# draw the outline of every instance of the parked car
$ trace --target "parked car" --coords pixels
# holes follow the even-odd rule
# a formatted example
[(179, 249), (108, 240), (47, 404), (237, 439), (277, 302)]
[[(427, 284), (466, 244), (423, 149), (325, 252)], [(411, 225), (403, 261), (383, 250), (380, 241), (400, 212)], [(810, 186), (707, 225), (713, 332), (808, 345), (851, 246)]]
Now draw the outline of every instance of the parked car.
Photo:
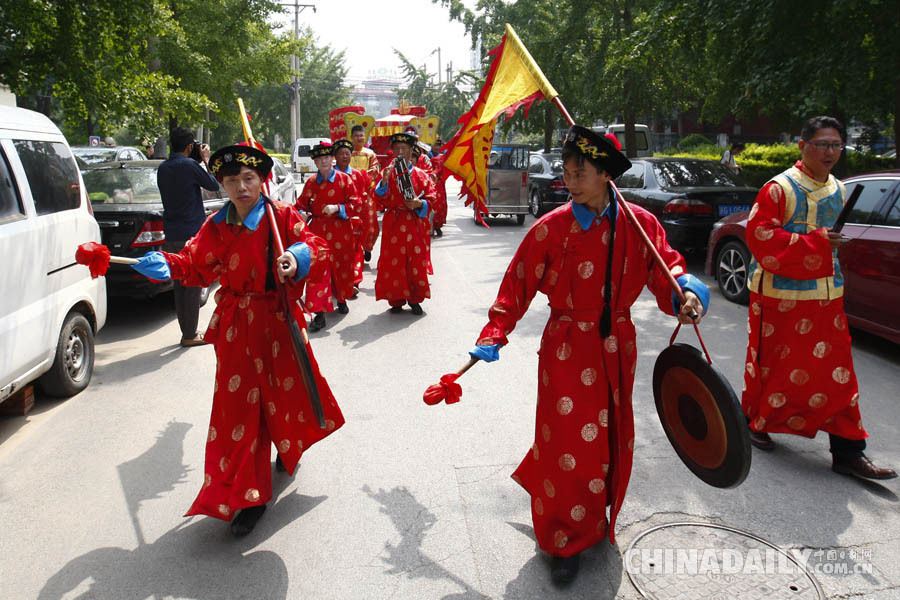
[(147, 160), (147, 156), (138, 148), (129, 146), (73, 146), (71, 149), (77, 160), (80, 168), (85, 168), (89, 166), (106, 162), (140, 160)]
[[(849, 195), (857, 184), (866, 186), (841, 233), (852, 240), (839, 247), (838, 256), (845, 282), (844, 305), (850, 324), (900, 344), (900, 341), (900, 252), (900, 171), (889, 171), (851, 177), (844, 180)], [(751, 256), (746, 243), (745, 231), (749, 212), (744, 212), (727, 217), (716, 224), (709, 238), (705, 267), (706, 273), (715, 277), (725, 298), (734, 302), (747, 303), (749, 296), (747, 285)]]
[(0, 280), (0, 403), (36, 379), (45, 393), (56, 396), (71, 396), (86, 388), (91, 379), (94, 362), (94, 337), (106, 321), (107, 309), (105, 279), (92, 279), (87, 268), (76, 263), (75, 254), (80, 243), (100, 241), (100, 231), (91, 213), (91, 206), (72, 152), (60, 130), (44, 115), (20, 108), (0, 106), (0, 253), (4, 258), (4, 273)]
[[(486, 181), (487, 189), (485, 204), (490, 217), (505, 215), (514, 216), (518, 224), (522, 226), (529, 211), (528, 188), (528, 153), (527, 146), (519, 144), (498, 144), (491, 147)], [(478, 223), (477, 213), (475, 217)]]
[(534, 152), (529, 155), (528, 184), (529, 210), (533, 216), (538, 217), (547, 211), (566, 203), (570, 196), (562, 176), (563, 172), (561, 153), (550, 153)]
[(664, 227), (670, 245), (681, 250), (701, 250), (705, 248), (714, 223), (724, 216), (749, 209), (755, 199), (757, 188), (748, 186), (719, 161), (670, 157), (655, 157), (631, 159), (632, 167), (615, 180), (618, 187), (627, 200), (646, 209), (655, 215)]
[(269, 192), (269, 197), (273, 200), (292, 205), (296, 202), (297, 195), (295, 181), (291, 173), (286, 166), (280, 159), (273, 157), (272, 179), (270, 183)]
[[(160, 250), (165, 240), (163, 229), (163, 206), (157, 183), (157, 173), (161, 160), (136, 161), (105, 163), (83, 170), (84, 183), (89, 195), (102, 236), (102, 243), (109, 247), (111, 254), (127, 257), (139, 258), (149, 251)], [(171, 290), (173, 286), (171, 281), (153, 282), (139, 274), (127, 265), (111, 264), (106, 276), (109, 296), (150, 297)], [(223, 193), (203, 190), (204, 206), (207, 216), (216, 211), (224, 205)], [(208, 293), (206, 289), (200, 301), (205, 304)]]

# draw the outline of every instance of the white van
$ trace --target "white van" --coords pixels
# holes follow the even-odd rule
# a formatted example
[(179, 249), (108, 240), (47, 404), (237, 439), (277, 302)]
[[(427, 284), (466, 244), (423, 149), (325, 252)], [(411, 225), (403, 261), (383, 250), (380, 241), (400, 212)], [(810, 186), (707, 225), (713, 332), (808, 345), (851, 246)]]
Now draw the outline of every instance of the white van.
[(91, 279), (88, 268), (75, 262), (75, 253), (79, 244), (90, 241), (100, 242), (100, 229), (94, 218), (81, 176), (68, 144), (59, 129), (44, 115), (20, 108), (0, 106), (0, 254), (5, 265), (0, 280), (0, 403), (35, 379), (47, 395), (70, 396), (84, 389), (91, 379), (94, 360), (94, 336), (105, 323), (107, 312), (105, 278)]
[(317, 171), (314, 161), (309, 155), (309, 151), (315, 146), (322, 143), (331, 143), (330, 138), (323, 138), (317, 137), (315, 138), (299, 138), (295, 142), (291, 157), (291, 165), (292, 169), (295, 173), (299, 173), (303, 176), (314, 173)]
[[(636, 150), (636, 157), (653, 157), (653, 152), (652, 135), (647, 125), (641, 124), (635, 124)], [(613, 124), (605, 127), (593, 127), (592, 130), (601, 134), (610, 133), (614, 134), (622, 146), (624, 152), (626, 151), (625, 142), (625, 124)]]

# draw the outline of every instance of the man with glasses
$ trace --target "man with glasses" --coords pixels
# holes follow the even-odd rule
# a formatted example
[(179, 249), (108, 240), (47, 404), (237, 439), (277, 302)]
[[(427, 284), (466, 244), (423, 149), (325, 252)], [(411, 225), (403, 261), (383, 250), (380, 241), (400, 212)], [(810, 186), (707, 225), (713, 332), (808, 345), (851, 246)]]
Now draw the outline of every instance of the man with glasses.
[(834, 472), (870, 479), (890, 479), (897, 476), (893, 470), (875, 466), (864, 454), (866, 433), (860, 416), (858, 387), (851, 356), (851, 340), (843, 307), (843, 280), (836, 252), (843, 238), (831, 229), (845, 201), (845, 185), (830, 174), (844, 149), (845, 131), (841, 123), (832, 117), (822, 116), (809, 119), (804, 125), (799, 143), (802, 159), (762, 187), (750, 214), (745, 235), (752, 254), (750, 283), (749, 340), (744, 372), (743, 408), (749, 422), (751, 443), (762, 450), (772, 450), (775, 445), (768, 433), (788, 433), (813, 438), (819, 430), (829, 433)]

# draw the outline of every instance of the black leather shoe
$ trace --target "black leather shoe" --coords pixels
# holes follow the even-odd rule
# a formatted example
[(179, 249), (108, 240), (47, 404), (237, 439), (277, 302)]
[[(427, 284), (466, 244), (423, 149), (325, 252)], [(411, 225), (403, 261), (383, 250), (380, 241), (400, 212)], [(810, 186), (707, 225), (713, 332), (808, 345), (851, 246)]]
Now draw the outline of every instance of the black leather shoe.
[(324, 328), (326, 325), (325, 317), (323, 312), (316, 312), (314, 318), (310, 324), (308, 328), (310, 332), (316, 332)]
[(246, 508), (240, 511), (231, 523), (230, 527), (232, 534), (236, 537), (242, 537), (250, 533), (254, 528), (266, 509), (266, 504)]
[(371, 260), (371, 252), (369, 251), (364, 251), (364, 259), (367, 263), (368, 262)]
[(423, 314), (423, 310), (420, 304), (416, 303), (410, 303), (411, 311), (413, 315), (421, 315)]
[(389, 310), (389, 312), (395, 314), (399, 314), (403, 312), (403, 307), (402, 305), (400, 306), (392, 306)]
[(897, 474), (894, 470), (885, 468), (879, 468), (874, 464), (865, 456), (861, 456), (857, 458), (846, 460), (841, 460), (834, 458), (832, 469), (834, 472), (866, 479), (884, 480), (896, 478)]
[(341, 314), (347, 314), (349, 313), (349, 309), (346, 303), (345, 302), (341, 302), (337, 304), (337, 312)]
[(757, 432), (749, 428), (749, 436), (751, 444), (757, 448), (766, 451), (772, 451), (775, 447), (775, 443), (767, 433), (763, 432)]
[(556, 556), (552, 557), (551, 566), (551, 577), (554, 583), (561, 584), (568, 584), (575, 580), (578, 574), (580, 558), (579, 554), (564, 558)]

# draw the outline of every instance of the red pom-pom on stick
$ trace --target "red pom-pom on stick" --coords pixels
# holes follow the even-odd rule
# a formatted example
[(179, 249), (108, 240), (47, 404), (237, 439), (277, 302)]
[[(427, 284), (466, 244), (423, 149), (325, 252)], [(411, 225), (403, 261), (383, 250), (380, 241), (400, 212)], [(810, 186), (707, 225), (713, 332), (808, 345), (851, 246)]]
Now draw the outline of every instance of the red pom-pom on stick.
[(423, 396), (424, 402), (429, 405), (434, 405), (439, 403), (443, 400), (448, 404), (452, 404), (460, 401), (462, 393), (462, 387), (455, 381), (479, 360), (473, 357), (457, 372), (443, 375), (439, 383), (429, 386), (426, 390)]
[(110, 252), (107, 246), (94, 242), (89, 242), (79, 245), (75, 255), (76, 261), (80, 264), (88, 266), (92, 278), (96, 278), (105, 275), (109, 267), (110, 261)]

